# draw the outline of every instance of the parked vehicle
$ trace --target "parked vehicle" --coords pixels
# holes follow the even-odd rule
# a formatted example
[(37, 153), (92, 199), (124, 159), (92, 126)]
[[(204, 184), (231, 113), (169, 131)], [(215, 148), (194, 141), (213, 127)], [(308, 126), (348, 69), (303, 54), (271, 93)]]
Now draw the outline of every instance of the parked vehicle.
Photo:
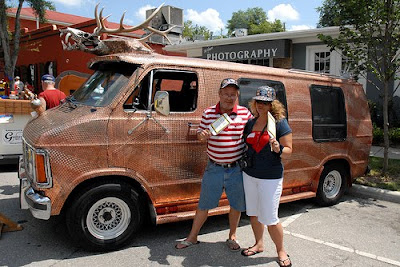
[(23, 130), (27, 122), (32, 118), (30, 113), (32, 110), (30, 106), (30, 101), (24, 100), (20, 100), (0, 99), (0, 132), (1, 136), (0, 145), (0, 165), (7, 164), (18, 164), (18, 157), (22, 155), (22, 136)]
[[(44, 220), (65, 211), (68, 229), (75, 240), (86, 249), (97, 250), (117, 249), (129, 242), (143, 223), (160, 224), (192, 219), (199, 199), (201, 179), (207, 160), (205, 144), (197, 140), (196, 133), (204, 109), (217, 103), (219, 86), (222, 79), (229, 77), (239, 80), (240, 86), (240, 105), (246, 105), (260, 85), (268, 85), (275, 88), (278, 98), (287, 108), (288, 121), (293, 131), (293, 153), (290, 159), (284, 160), (285, 171), (284, 187), (281, 202), (286, 202), (314, 197), (322, 205), (331, 205), (337, 202), (356, 177), (366, 172), (372, 137), (372, 127), (366, 97), (360, 84), (353, 81), (308, 72), (190, 58), (164, 56), (140, 51), (107, 55), (94, 58), (88, 65), (95, 73), (63, 104), (44, 113), (28, 123), (23, 133), (24, 155), (20, 163), (21, 207), (30, 209), (34, 217)], [(210, 216), (229, 212), (228, 201), (223, 194), (219, 207), (210, 211)]]

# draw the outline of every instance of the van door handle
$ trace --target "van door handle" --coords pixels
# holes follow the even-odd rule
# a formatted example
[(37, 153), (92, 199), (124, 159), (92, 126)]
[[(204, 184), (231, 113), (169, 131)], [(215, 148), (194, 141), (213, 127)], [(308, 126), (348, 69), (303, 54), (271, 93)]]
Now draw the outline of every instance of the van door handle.
[(188, 122), (188, 135), (193, 136), (197, 141), (197, 130), (200, 124), (198, 123), (196, 123)]
[(188, 122), (188, 126), (189, 128), (196, 127), (196, 128), (200, 126), (199, 125), (201, 124), (197, 123)]

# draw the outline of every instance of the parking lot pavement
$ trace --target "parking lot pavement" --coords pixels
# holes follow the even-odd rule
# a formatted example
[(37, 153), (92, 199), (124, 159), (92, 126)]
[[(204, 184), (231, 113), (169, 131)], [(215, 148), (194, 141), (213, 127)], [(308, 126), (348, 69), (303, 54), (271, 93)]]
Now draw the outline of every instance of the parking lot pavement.
[[(0, 211), (13, 220), (21, 223), (24, 227), (23, 231), (3, 233), (0, 240), (0, 266), (158, 266), (277, 266), (275, 249), (266, 232), (266, 251), (253, 257), (244, 257), (237, 253), (230, 252), (225, 245), (228, 232), (227, 228), (228, 222), (227, 216), (209, 217), (199, 236), (200, 244), (184, 250), (175, 250), (174, 245), (177, 240), (185, 238), (191, 228), (191, 221), (161, 225), (154, 227), (145, 227), (128, 246), (118, 251), (106, 253), (97, 253), (87, 252), (71, 244), (63, 218), (59, 216), (47, 221), (38, 220), (32, 217), (28, 211), (19, 209), (18, 196), (18, 180), (15, 172), (0, 173)], [(306, 200), (283, 204), (280, 208), (280, 215), (284, 228), (285, 246), (295, 266), (400, 266), (400, 204), (377, 200), (357, 198), (347, 194), (340, 203), (331, 207), (317, 207), (312, 200)], [(248, 217), (243, 215), (238, 231), (238, 238), (243, 248), (253, 245), (254, 241)]]

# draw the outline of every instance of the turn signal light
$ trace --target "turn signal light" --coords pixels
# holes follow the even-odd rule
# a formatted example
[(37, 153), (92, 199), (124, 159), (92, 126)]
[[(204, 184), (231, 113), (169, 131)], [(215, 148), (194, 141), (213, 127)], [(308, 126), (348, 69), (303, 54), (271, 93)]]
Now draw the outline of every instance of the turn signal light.
[(49, 182), (47, 180), (45, 166), (45, 156), (41, 154), (36, 154), (36, 159), (35, 157), (36, 163), (36, 179), (38, 183), (45, 183)]

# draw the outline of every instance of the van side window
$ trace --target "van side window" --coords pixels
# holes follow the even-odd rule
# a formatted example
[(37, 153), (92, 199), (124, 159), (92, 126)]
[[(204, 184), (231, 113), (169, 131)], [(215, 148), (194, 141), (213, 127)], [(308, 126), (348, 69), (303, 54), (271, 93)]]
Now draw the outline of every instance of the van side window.
[[(151, 99), (151, 103), (153, 103), (154, 96), (157, 91), (165, 91), (169, 93), (170, 112), (189, 112), (193, 111), (197, 108), (198, 88), (198, 81), (197, 74), (193, 72), (176, 70), (152, 70), (153, 76), (152, 82), (150, 79), (151, 73), (147, 74), (128, 99), (124, 105), (124, 109), (134, 108), (140, 110), (148, 110), (149, 96)], [(149, 89), (152, 85), (152, 90), (151, 97), (149, 94), (150, 90)]]
[(344, 95), (342, 89), (338, 87), (325, 86), (319, 85), (311, 85), (310, 89), (312, 109), (313, 135), (313, 139), (317, 142), (340, 141), (346, 140), (347, 134), (346, 113)]
[(270, 80), (255, 79), (247, 78), (240, 78), (238, 80), (240, 87), (239, 105), (249, 107), (249, 103), (256, 94), (258, 87), (267, 85), (275, 89), (277, 95), (277, 99), (285, 106), (286, 112), (286, 118), (288, 119), (287, 105), (285, 88), (282, 82)]

